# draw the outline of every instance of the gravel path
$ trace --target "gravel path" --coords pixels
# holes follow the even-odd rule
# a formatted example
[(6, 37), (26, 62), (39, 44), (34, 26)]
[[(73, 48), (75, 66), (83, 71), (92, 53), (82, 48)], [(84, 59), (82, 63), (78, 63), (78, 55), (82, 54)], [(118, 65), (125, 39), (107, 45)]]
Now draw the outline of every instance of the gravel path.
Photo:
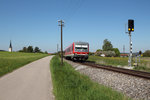
[(76, 69), (74, 70), (77, 70), (82, 73), (89, 76), (91, 79), (99, 83), (100, 84), (104, 84), (102, 85), (108, 86), (118, 91), (122, 92), (126, 95), (136, 100), (150, 100), (150, 80), (136, 77), (124, 74), (119, 73), (106, 70), (102, 69), (94, 68), (88, 66), (77, 64), (73, 62), (69, 61), (66, 61), (70, 64)]
[(50, 65), (49, 67), (50, 60), (52, 57), (53, 56), (50, 56), (43, 58), (39, 60), (35, 61), (20, 68), (11, 73), (8, 74), (0, 78), (0, 100), (54, 100), (54, 96), (52, 92), (53, 87), (52, 86), (50, 70)]

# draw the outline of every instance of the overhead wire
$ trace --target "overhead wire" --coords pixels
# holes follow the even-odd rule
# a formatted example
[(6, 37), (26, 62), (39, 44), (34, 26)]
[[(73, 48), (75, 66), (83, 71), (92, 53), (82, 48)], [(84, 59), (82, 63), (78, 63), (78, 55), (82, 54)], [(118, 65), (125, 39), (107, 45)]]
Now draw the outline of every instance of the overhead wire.
[(65, 2), (67, 3), (64, 5), (62, 5), (62, 10), (60, 11), (64, 12), (59, 16), (59, 18), (64, 20), (65, 22), (69, 22), (71, 19), (77, 12), (82, 6), (83, 5), (85, 0), (66, 0)]

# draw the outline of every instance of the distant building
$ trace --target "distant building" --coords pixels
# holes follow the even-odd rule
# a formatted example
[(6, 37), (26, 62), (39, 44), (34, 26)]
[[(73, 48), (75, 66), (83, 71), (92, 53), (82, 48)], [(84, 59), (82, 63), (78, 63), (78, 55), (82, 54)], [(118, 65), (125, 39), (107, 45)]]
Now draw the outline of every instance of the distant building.
[(99, 56), (104, 57), (105, 57), (105, 54), (102, 54)]
[(130, 55), (127, 53), (122, 53), (121, 52), (120, 57), (128, 57)]
[(9, 52), (12, 52), (12, 45), (10, 40)]

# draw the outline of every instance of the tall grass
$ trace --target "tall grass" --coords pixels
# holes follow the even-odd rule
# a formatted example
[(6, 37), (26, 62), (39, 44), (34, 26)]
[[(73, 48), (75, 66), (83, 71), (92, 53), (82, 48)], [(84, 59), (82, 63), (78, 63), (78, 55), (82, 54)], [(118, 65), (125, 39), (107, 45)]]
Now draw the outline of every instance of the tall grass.
[(26, 64), (41, 58), (47, 56), (47, 54), (32, 53), (27, 53), (13, 52), (0, 52), (0, 76), (1, 76), (5, 74), (13, 71), (13, 70), (18, 68)]
[(89, 56), (89, 60), (88, 58), (89, 61), (94, 61), (99, 64), (110, 65), (115, 65), (113, 66), (120, 65), (124, 66), (128, 65), (128, 58), (114, 57), (107, 57), (93, 56)]
[[(107, 65), (118, 66), (119, 65), (124, 66), (128, 66), (128, 57), (122, 58), (124, 57), (107, 57), (93, 56), (89, 56), (88, 62), (89, 61), (93, 61), (97, 63), (98, 64)], [(142, 57), (140, 61), (139, 63), (138, 61), (138, 66), (135, 66), (134, 69), (137, 70), (147, 71), (150, 72), (150, 58), (146, 57)], [(133, 64), (135, 62), (135, 58), (133, 58)]]
[(87, 76), (83, 75), (82, 75), (78, 72), (75, 71), (72, 67), (72, 66), (65, 62), (63, 66), (60, 65), (60, 59), (56, 56), (52, 58), (50, 66), (51, 66), (50, 68), (51, 70), (53, 83), (54, 91), (53, 91), (55, 95), (56, 100), (127, 100), (129, 99), (122, 94), (115, 91), (110, 88), (106, 87), (102, 85), (100, 85), (91, 81)]

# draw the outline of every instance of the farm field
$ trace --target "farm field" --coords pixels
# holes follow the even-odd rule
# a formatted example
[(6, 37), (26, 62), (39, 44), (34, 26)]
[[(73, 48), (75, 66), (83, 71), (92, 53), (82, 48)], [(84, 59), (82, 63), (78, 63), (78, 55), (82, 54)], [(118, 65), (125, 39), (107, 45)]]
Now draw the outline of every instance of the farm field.
[(3, 75), (13, 71), (14, 70), (24, 65), (36, 60), (46, 56), (49, 54), (34, 53), (28, 53), (14, 52), (0, 52), (0, 77)]
[(94, 82), (93, 82), (86, 76), (76, 71), (75, 70), (71, 65), (65, 62), (63, 66), (59, 65), (61, 64), (60, 60), (58, 56), (56, 56), (52, 58), (50, 66), (52, 76), (53, 88), (54, 88), (53, 91), (55, 95), (56, 100), (131, 100), (131, 99), (123, 95), (123, 94), (113, 90), (112, 89)]
[[(123, 66), (121, 67), (125, 66), (128, 66), (128, 57), (122, 58), (124, 57), (107, 57), (93, 56), (89, 56), (88, 62), (89, 61), (93, 61), (98, 64), (106, 65), (117, 66)], [(138, 70), (150, 72), (150, 57), (141, 57), (140, 62), (138, 62), (138, 66), (134, 67), (135, 70)], [(133, 58), (133, 62), (135, 62), (135, 60), (137, 59)]]

